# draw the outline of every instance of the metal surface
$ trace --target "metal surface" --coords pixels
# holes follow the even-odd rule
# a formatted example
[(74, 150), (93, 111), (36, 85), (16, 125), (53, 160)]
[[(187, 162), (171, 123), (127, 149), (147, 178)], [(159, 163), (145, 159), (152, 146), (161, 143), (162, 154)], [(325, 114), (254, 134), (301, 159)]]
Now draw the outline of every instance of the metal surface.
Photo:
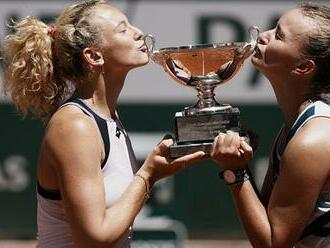
[(177, 82), (182, 85), (195, 88), (197, 91), (198, 102), (193, 106), (184, 108), (181, 112), (177, 112), (175, 116), (175, 124), (176, 130), (175, 143), (170, 148), (169, 156), (173, 158), (178, 157), (201, 150), (208, 154), (211, 150), (212, 144), (215, 137), (221, 132), (226, 132), (226, 130), (233, 130), (239, 132), (241, 127), (239, 119), (240, 112), (238, 108), (234, 108), (227, 104), (219, 104), (215, 99), (215, 95), (214, 91), (217, 86), (228, 81), (236, 75), (247, 57), (252, 55), (256, 48), (259, 30), (256, 26), (249, 29), (250, 38), (250, 42), (242, 42), (220, 43), (171, 47), (156, 49), (156, 39), (151, 35), (146, 35), (144, 39), (150, 59), (163, 67), (165, 71)]
[(194, 45), (162, 48), (158, 50), (155, 48), (156, 42), (155, 38), (151, 35), (145, 35), (145, 43), (148, 48), (149, 57), (156, 63), (162, 66), (167, 73), (177, 82), (182, 85), (195, 88), (197, 92), (198, 101), (195, 106), (187, 108), (182, 112), (186, 115), (191, 115), (220, 112), (231, 107), (228, 105), (220, 105), (215, 99), (214, 89), (219, 85), (229, 81), (240, 69), (245, 59), (252, 55), (256, 47), (259, 30), (256, 26), (249, 28), (250, 42), (243, 42), (221, 43)]

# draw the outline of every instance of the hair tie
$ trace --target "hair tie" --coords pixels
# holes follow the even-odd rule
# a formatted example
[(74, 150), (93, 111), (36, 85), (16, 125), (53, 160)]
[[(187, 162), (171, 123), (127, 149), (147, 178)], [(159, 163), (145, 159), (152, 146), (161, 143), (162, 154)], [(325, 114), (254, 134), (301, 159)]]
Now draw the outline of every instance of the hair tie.
[(53, 26), (49, 26), (47, 30), (47, 34), (52, 38), (54, 39), (55, 34), (57, 31), (57, 27), (52, 25)]

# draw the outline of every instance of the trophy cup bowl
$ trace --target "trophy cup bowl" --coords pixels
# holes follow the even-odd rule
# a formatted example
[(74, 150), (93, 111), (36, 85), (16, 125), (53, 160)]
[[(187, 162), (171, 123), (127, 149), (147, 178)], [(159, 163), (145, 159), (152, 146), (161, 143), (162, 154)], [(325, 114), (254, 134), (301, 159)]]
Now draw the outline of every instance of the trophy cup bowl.
[(150, 59), (163, 67), (165, 71), (178, 83), (196, 89), (198, 100), (194, 106), (184, 108), (183, 110), (175, 114), (175, 143), (170, 147), (169, 156), (175, 158), (201, 150), (208, 154), (210, 154), (214, 138), (221, 132), (225, 132), (228, 130), (239, 132), (248, 141), (248, 136), (243, 131), (239, 119), (240, 113), (239, 109), (228, 104), (219, 104), (215, 99), (215, 95), (214, 91), (217, 86), (228, 81), (236, 75), (247, 58), (252, 55), (255, 50), (259, 33), (259, 29), (254, 26), (249, 28), (250, 42), (241, 42), (221, 43), (194, 45), (175, 47), (168, 47), (157, 50), (155, 47), (156, 39), (151, 35), (147, 35), (143, 38), (148, 49), (148, 54)]

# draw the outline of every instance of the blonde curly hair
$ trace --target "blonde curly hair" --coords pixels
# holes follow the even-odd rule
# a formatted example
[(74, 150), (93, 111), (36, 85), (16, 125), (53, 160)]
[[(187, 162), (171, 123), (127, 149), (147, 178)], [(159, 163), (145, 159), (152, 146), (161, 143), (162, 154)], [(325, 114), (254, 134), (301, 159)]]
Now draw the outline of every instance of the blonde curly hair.
[(98, 28), (92, 22), (90, 17), (94, 7), (101, 3), (106, 3), (102, 0), (89, 0), (71, 6), (64, 10), (62, 14), (57, 18), (53, 26), (49, 26), (33, 17), (27, 17), (13, 24), (14, 33), (10, 34), (5, 37), (3, 48), (4, 64), (4, 84), (5, 92), (11, 96), (13, 102), (24, 117), (30, 112), (35, 116), (40, 118), (49, 116), (54, 113), (67, 96), (71, 94), (75, 84), (85, 77), (88, 72), (87, 66), (85, 66), (81, 56), (84, 49), (98, 42), (99, 38)]

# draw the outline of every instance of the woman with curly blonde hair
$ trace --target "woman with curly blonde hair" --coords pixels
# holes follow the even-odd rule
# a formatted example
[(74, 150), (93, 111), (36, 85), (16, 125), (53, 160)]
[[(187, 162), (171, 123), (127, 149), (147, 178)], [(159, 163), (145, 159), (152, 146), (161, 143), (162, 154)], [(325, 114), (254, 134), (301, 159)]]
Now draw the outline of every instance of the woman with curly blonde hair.
[(4, 43), (5, 71), (5, 88), (11, 95), (13, 101), (24, 116), (30, 112), (38, 117), (47, 119), (47, 126), (41, 147), (37, 170), (38, 230), (38, 247), (129, 247), (130, 243), (132, 223), (149, 195), (152, 185), (159, 179), (174, 174), (186, 166), (204, 158), (204, 152), (199, 152), (170, 161), (166, 156), (169, 147), (172, 143), (172, 139), (166, 139), (159, 143), (148, 156), (142, 166), (138, 166), (127, 134), (116, 112), (117, 100), (124, 84), (127, 73), (132, 69), (149, 63), (141, 31), (129, 23), (126, 16), (116, 8), (103, 1), (91, 0), (70, 6), (61, 14), (51, 27), (29, 16), (14, 25), (15, 32), (7, 36)]

